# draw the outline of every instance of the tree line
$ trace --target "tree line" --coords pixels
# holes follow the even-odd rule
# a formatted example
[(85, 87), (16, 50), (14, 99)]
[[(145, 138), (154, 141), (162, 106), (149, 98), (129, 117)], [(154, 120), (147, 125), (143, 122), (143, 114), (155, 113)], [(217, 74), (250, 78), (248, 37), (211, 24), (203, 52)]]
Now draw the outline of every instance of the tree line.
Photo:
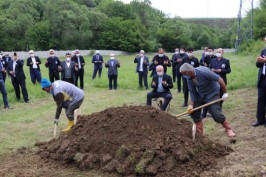
[(152, 7), (150, 0), (133, 0), (129, 5), (119, 1), (111, 0), (12, 0), (2, 0), (0, 3), (0, 22), (1, 26), (0, 35), (0, 50), (9, 51), (27, 50), (31, 49), (36, 50), (47, 50), (51, 48), (58, 50), (79, 49), (95, 49), (118, 50), (133, 52), (143, 49), (150, 52), (156, 51), (160, 46), (170, 52), (176, 47), (192, 47), (196, 49), (200, 49), (205, 46), (229, 48), (234, 46), (235, 29), (226, 29), (211, 27), (207, 25), (190, 22), (178, 17), (172, 18), (169, 17), (161, 11)]

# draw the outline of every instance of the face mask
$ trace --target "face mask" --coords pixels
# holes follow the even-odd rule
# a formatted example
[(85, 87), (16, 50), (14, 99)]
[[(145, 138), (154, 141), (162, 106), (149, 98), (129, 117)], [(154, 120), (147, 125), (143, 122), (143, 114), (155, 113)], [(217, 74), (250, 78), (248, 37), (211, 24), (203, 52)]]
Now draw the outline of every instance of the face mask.
[(186, 75), (183, 75), (184, 78), (189, 79), (190, 79), (190, 77)]
[(205, 52), (205, 55), (208, 56), (209, 54), (209, 52)]
[(159, 76), (162, 76), (163, 74), (163, 72), (157, 72), (158, 77)]
[(141, 54), (140, 53), (140, 57), (143, 57), (145, 55)]
[(77, 57), (81, 56), (79, 55), (81, 54), (76, 54)]
[(191, 53), (187, 53), (188, 57), (192, 57), (194, 55)]
[(175, 54), (179, 54), (179, 51), (176, 51)]
[(159, 54), (159, 57), (163, 57), (165, 55), (163, 54)]
[(110, 57), (110, 59), (114, 59), (114, 57)]
[(67, 57), (69, 58), (66, 58), (67, 63), (68, 62), (71, 61), (71, 58)]
[(54, 57), (54, 54), (51, 54), (50, 57)]
[(210, 52), (209, 55), (213, 55), (213, 52)]
[(218, 58), (222, 57), (222, 54), (221, 53), (217, 53), (216, 55)]
[(30, 54), (31, 58), (32, 57), (36, 56), (34, 54)]
[(180, 52), (180, 54), (184, 54), (185, 53), (182, 49)]

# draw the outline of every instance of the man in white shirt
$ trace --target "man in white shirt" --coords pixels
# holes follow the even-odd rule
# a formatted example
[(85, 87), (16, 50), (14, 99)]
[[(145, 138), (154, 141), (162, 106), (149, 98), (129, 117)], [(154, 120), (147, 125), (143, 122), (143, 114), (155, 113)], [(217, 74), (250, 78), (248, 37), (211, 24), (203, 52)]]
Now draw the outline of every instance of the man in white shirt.
[(30, 50), (29, 53), (30, 57), (28, 58), (27, 59), (27, 66), (29, 66), (31, 80), (33, 84), (36, 84), (36, 80), (39, 84), (41, 81), (41, 72), (40, 67), (41, 61), (39, 57), (37, 56), (35, 56), (35, 54), (33, 50)]
[(148, 89), (148, 83), (147, 79), (148, 71), (149, 61), (148, 57), (145, 56), (144, 54), (145, 54), (144, 50), (141, 50), (139, 54), (138, 54), (134, 60), (134, 63), (137, 63), (136, 70), (137, 74), (138, 72), (139, 85), (142, 89), (143, 85), (142, 84), (144, 80), (144, 85), (147, 91)]

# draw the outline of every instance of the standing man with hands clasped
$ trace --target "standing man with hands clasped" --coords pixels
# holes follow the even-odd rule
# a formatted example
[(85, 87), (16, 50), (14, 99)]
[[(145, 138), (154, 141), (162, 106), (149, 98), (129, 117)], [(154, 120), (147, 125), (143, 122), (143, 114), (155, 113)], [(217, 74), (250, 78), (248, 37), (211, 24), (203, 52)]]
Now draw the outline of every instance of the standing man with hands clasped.
[(138, 72), (139, 85), (142, 89), (143, 86), (142, 83), (142, 79), (144, 81), (144, 85), (147, 91), (148, 89), (148, 84), (147, 79), (148, 71), (149, 61), (148, 57), (144, 55), (144, 50), (142, 50), (141, 49), (140, 54), (138, 54), (134, 60), (134, 63), (137, 63), (136, 70), (137, 74)]
[(68, 124), (67, 128), (62, 131), (66, 132), (69, 131), (74, 125), (74, 111), (80, 107), (83, 102), (84, 96), (84, 92), (73, 84), (63, 81), (59, 80), (52, 83), (44, 77), (41, 82), (41, 84), (42, 90), (46, 91), (48, 93), (52, 94), (57, 106), (54, 122), (56, 124), (58, 124), (60, 115), (63, 108), (65, 109), (66, 115), (68, 119)]
[(83, 89), (84, 87), (84, 71), (85, 61), (83, 56), (79, 54), (81, 53), (80, 52), (77, 48), (74, 52), (75, 55), (70, 59), (76, 63), (76, 65), (77, 69), (75, 73), (75, 86), (78, 86), (78, 81), (80, 78), (80, 88)]
[(153, 89), (153, 91), (149, 92), (147, 95), (147, 102), (146, 104), (151, 106), (152, 98), (156, 98), (163, 97), (165, 101), (164, 102), (160, 107), (161, 110), (165, 111), (172, 98), (172, 93), (171, 95), (170, 89), (173, 88), (173, 84), (171, 76), (168, 75), (164, 73), (164, 69), (163, 66), (159, 65), (156, 67), (156, 71), (157, 73), (153, 78), (151, 86)]
[(98, 76), (100, 79), (102, 72), (102, 65), (104, 62), (102, 55), (100, 55), (100, 51), (98, 49), (95, 54), (92, 58), (92, 63), (94, 63), (94, 69), (92, 79), (96, 79), (95, 78), (97, 74), (98, 71)]
[[(199, 134), (203, 134), (203, 124), (201, 116), (200, 118), (201, 109), (193, 112), (193, 108), (195, 108), (207, 103), (214, 101), (220, 98), (219, 93), (220, 95), (220, 86), (224, 93), (222, 97), (223, 100), (227, 99), (228, 95), (225, 84), (222, 78), (218, 75), (212, 72), (209, 68), (205, 67), (201, 67), (195, 68), (191, 65), (185, 62), (180, 68), (180, 73), (186, 76), (188, 80), (188, 85), (191, 99), (190, 104), (188, 108), (188, 112), (190, 113), (193, 120), (196, 125), (196, 129)], [(216, 103), (209, 106), (209, 111), (213, 118), (215, 122), (220, 123), (225, 129), (225, 131), (229, 137), (234, 137), (236, 135), (226, 119), (222, 111), (219, 103)]]
[[(258, 98), (257, 107), (257, 111), (256, 118), (257, 116), (257, 121), (252, 124), (253, 127), (256, 127), (260, 125), (264, 125), (266, 128), (266, 48), (263, 50), (262, 50), (260, 55), (258, 57), (257, 55), (257, 60), (256, 64), (257, 68), (259, 68), (257, 85), (258, 87)], [(264, 39), (264, 40), (266, 44), (266, 35)]]

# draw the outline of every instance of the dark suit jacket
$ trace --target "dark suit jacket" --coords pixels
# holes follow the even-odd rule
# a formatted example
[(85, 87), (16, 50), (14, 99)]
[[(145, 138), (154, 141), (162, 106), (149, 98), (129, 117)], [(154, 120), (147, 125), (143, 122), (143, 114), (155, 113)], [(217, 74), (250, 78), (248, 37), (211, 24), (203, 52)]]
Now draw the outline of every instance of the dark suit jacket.
[(11, 57), (9, 57), (3, 56), (2, 58), (2, 62), (3, 66), (7, 69), (8, 65), (8, 63), (12, 60)]
[(191, 59), (188, 57), (184, 59), (183, 58), (182, 64), (185, 63), (187, 63), (193, 66), (194, 68), (199, 67), (199, 60), (195, 57), (193, 56)]
[(48, 62), (44, 65), (49, 68), (49, 72), (58, 72), (58, 66), (60, 66), (60, 62), (61, 63), (58, 57), (54, 56), (56, 57), (51, 58), (53, 57), (48, 57), (47, 60)]
[[(85, 61), (83, 56), (79, 55), (81, 56), (79, 56), (81, 67), (82, 70), (85, 64)], [(75, 62), (77, 65), (77, 69), (79, 67), (78, 64), (78, 57), (75, 55), (74, 55), (71, 60)]]
[(224, 80), (225, 84), (227, 84), (227, 79), (226, 74), (230, 73), (231, 72), (230, 63), (228, 59), (222, 58), (219, 62), (217, 58), (213, 58), (210, 62), (210, 66), (209, 64), (210, 69), (221, 69), (221, 72), (219, 73), (215, 73), (221, 76), (220, 77)]
[(92, 57), (92, 63), (95, 63), (93, 64), (101, 68), (102, 68), (102, 63), (104, 63), (103, 57), (100, 55), (98, 55), (99, 57), (99, 59), (96, 58), (98, 58), (97, 55), (95, 55)]
[[(73, 77), (74, 83), (76, 81), (75, 70), (76, 63), (73, 61), (71, 61), (70, 63), (71, 75), (72, 79)], [(64, 62), (60, 62), (62, 63), (60, 64), (62, 69), (61, 74), (61, 80), (64, 80), (65, 78), (65, 70), (67, 66), (66, 61), (62, 61)]]
[[(256, 62), (256, 65), (259, 69), (258, 75), (257, 86), (259, 87), (260, 82), (263, 69), (264, 63), (258, 62)], [(266, 56), (266, 47), (265, 49), (261, 51), (261, 56), (260, 54), (261, 57)]]
[[(110, 61), (109, 59), (105, 65), (106, 68), (108, 68), (108, 75), (118, 75), (118, 70), (116, 69), (120, 67), (120, 63), (115, 59), (110, 59)], [(112, 62), (113, 60), (114, 64), (112, 66)]]
[[(158, 63), (159, 64), (155, 64), (155, 70), (158, 65), (162, 65), (164, 67), (164, 71), (166, 74), (167, 70), (167, 67), (170, 67), (171, 65), (171, 63), (168, 57), (165, 55), (163, 57), (159, 57), (158, 53), (157, 55), (155, 55), (152, 61), (154, 63), (156, 60)], [(164, 63), (164, 61), (167, 61), (168, 63), (166, 66)]]
[[(19, 59), (15, 62), (17, 63), (15, 68), (15, 72), (16, 78), (19, 82), (20, 81), (27, 78), (25, 77), (27, 76), (25, 76), (23, 68), (24, 62), (23, 60), (19, 60)], [(10, 74), (10, 71), (13, 71), (13, 66), (14, 60), (13, 60), (9, 62), (8, 65), (7, 71), (11, 77), (12, 82), (14, 79), (14, 75)]]
[[(148, 72), (148, 68), (147, 68), (149, 65), (149, 61), (148, 57), (144, 56), (143, 63), (143, 73), (147, 74)], [(139, 56), (134, 59), (134, 63), (137, 63), (136, 70), (136, 72), (139, 72), (140, 66), (141, 62), (140, 64), (141, 60), (141, 57)]]
[[(32, 59), (30, 56), (27, 60), (27, 66), (29, 66), (30, 72), (34, 70), (33, 67)], [(36, 63), (37, 62), (38, 62), (37, 66), (37, 70), (41, 71), (40, 70), (39, 64), (41, 64), (41, 61), (39, 57), (37, 56), (35, 56)]]
[[(163, 87), (165, 90), (165, 92), (170, 92), (170, 89), (173, 88), (173, 84), (171, 76), (168, 75), (164, 73), (163, 75), (163, 79), (162, 80), (167, 82), (168, 85), (166, 86), (163, 85)], [(152, 80), (151, 87), (153, 88), (153, 92), (156, 92), (158, 87), (158, 75), (155, 75)], [(152, 84), (154, 81), (156, 84), (154, 87)]]

